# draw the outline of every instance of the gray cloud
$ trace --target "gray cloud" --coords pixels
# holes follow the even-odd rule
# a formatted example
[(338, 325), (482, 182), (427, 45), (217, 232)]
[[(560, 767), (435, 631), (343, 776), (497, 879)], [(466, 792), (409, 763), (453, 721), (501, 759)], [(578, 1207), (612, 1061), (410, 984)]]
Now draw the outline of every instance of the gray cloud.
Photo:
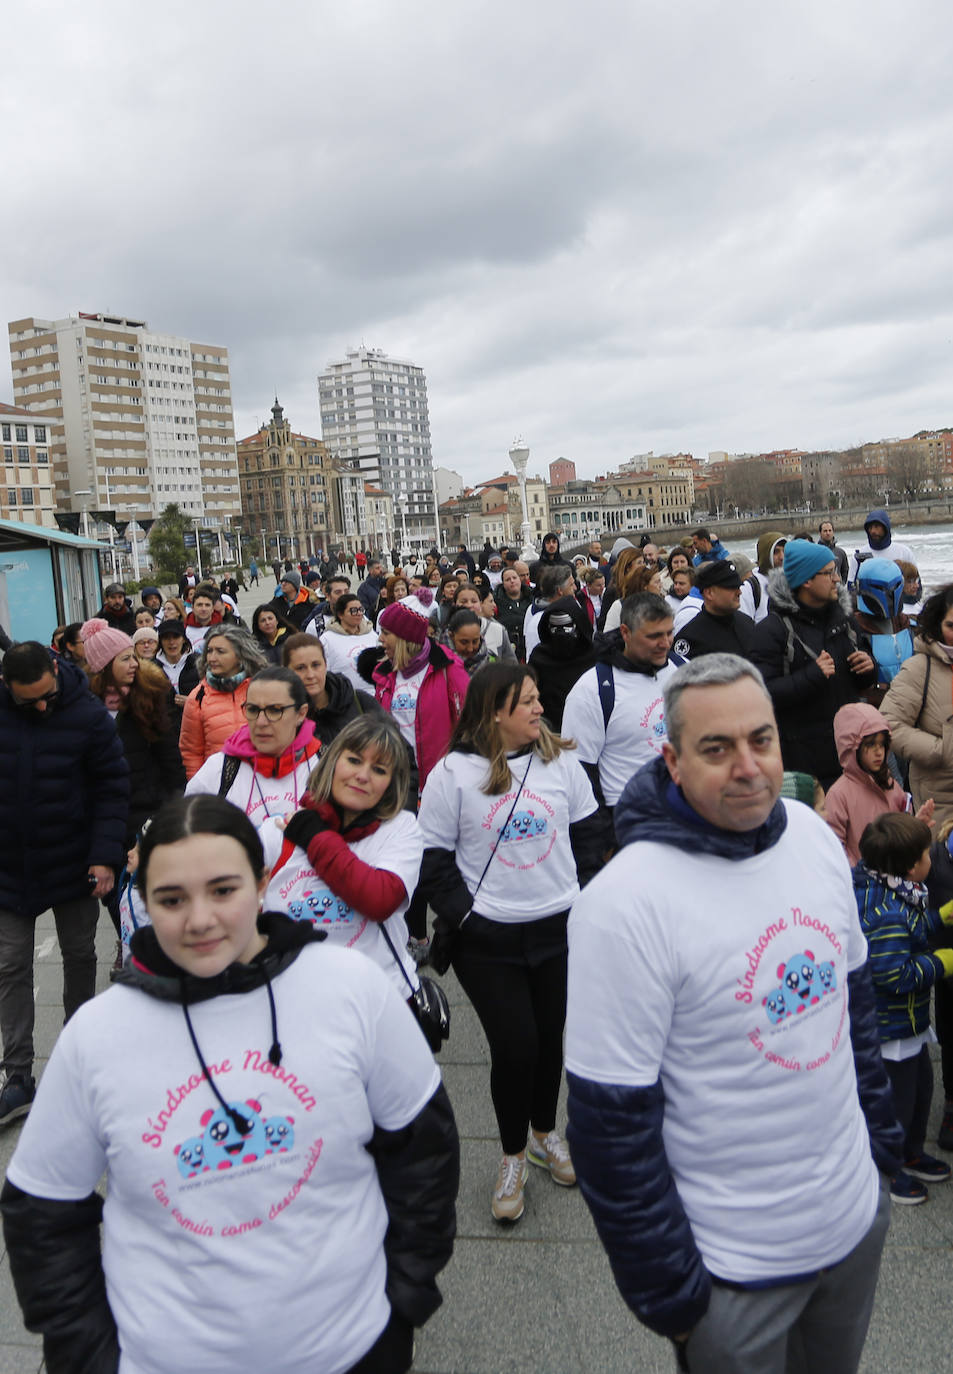
[(562, 453), (584, 472), (604, 471), (637, 450), (833, 446), (949, 420), (953, 106), (947, 83), (951, 44), (947, 8), (937, 0), (903, 6), (811, 0), (783, 11), (742, 0), (625, 6), (612, 3), (453, 7), (422, 0), (334, 9), (297, 0), (271, 7), (173, 0), (160, 15), (106, 0), (72, 11), (42, 0), (4, 16), (9, 63), (0, 96), (8, 211), (0, 229), (0, 294), (8, 319), (109, 307), (230, 348), (238, 428), (248, 433), (266, 413), (275, 387), (297, 429), (319, 433), (315, 376), (327, 361), (361, 340), (426, 367), (436, 460), (476, 479), (503, 466), (512, 435), (523, 432), (538, 468)]

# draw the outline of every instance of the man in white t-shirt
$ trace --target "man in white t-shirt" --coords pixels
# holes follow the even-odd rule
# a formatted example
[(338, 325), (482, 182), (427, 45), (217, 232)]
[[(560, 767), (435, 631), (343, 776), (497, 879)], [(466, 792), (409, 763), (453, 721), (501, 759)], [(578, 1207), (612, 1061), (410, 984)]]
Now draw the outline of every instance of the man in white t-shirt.
[(631, 779), (615, 811), (620, 852), (585, 889), (571, 911), (566, 1051), (571, 1145), (576, 1171), (623, 1297), (642, 1322), (676, 1342), (681, 1368), (739, 1374), (783, 1374), (793, 1368), (850, 1374), (858, 1368), (874, 1297), (890, 1202), (877, 1171), (897, 1168), (902, 1140), (879, 1050), (873, 997), (848, 864), (828, 827), (805, 804), (779, 801), (783, 765), (770, 697), (756, 668), (735, 655), (712, 654), (683, 666), (666, 686), (664, 754)]
[(561, 734), (576, 741), (579, 759), (589, 776), (597, 798), (611, 823), (611, 814), (627, 781), (637, 769), (660, 753), (665, 736), (662, 696), (664, 686), (682, 660), (672, 655), (673, 621), (671, 609), (663, 597), (652, 593), (638, 593), (623, 600), (620, 629), (605, 635), (596, 666), (584, 673), (569, 692), (564, 710)]

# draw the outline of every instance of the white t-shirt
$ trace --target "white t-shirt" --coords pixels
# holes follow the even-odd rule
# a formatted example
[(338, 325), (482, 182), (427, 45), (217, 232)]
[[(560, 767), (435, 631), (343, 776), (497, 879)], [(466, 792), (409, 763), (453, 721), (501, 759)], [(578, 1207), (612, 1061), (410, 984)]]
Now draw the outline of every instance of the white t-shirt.
[(180, 656), (176, 663), (172, 663), (159, 652), (156, 657), (156, 662), (162, 669), (170, 683), (177, 693), (179, 689), (178, 686), (182, 671), (189, 656), (188, 650)]
[[(874, 558), (880, 558), (895, 561), (906, 561), (916, 565), (917, 561), (909, 545), (892, 538), (889, 546), (884, 550), (875, 550), (869, 544), (855, 548), (849, 556), (848, 573), (848, 586), (856, 582), (859, 565), (857, 557), (858, 552), (865, 553)], [(831, 551), (831, 560), (835, 559), (834, 551)]]
[(677, 638), (679, 633), (703, 608), (703, 602), (700, 597), (690, 594), (684, 598), (674, 616), (673, 629), (673, 635)]
[(372, 630), (356, 635), (351, 635), (326, 632), (320, 636), (320, 641), (324, 649), (328, 671), (344, 675), (356, 689), (366, 692), (373, 690), (357, 671), (356, 661), (360, 653), (369, 648), (376, 648), (380, 642), (376, 631)]
[[(497, 837), (514, 808), (475, 900), (474, 909), (494, 920), (507, 923), (528, 922), (568, 909), (579, 891), (568, 826), (595, 811), (596, 803), (588, 780), (573, 751), (565, 751), (547, 765), (535, 755), (514, 756), (510, 761), (512, 784), (505, 793), (489, 796), (481, 790), (487, 776), (487, 761), (481, 756), (454, 752), (442, 759), (429, 775), (421, 803), (420, 822), (425, 846), (453, 851), (462, 876), (471, 894), (475, 893)], [(514, 809), (516, 792), (525, 773), (527, 778)]]
[(666, 738), (663, 710), (663, 688), (677, 667), (674, 663), (667, 663), (653, 675), (612, 669), (615, 687), (615, 702), (607, 729), (604, 724), (596, 667), (583, 674), (570, 691), (565, 704), (561, 734), (576, 741), (579, 760), (598, 765), (600, 780), (607, 805), (614, 806), (632, 774), (660, 753)]
[(210, 629), (215, 628), (210, 624), (205, 626), (185, 624), (184, 630), (192, 649), (194, 649), (201, 646)]
[[(318, 763), (318, 755), (313, 755), (296, 765), (295, 769), (281, 777), (269, 778), (256, 771), (250, 762), (242, 760), (234, 781), (226, 794), (226, 799), (243, 810), (258, 829), (271, 815), (287, 818), (300, 806), (300, 799), (306, 790), (311, 773)], [(219, 752), (210, 756), (189, 781), (185, 790), (186, 795), (201, 794), (218, 795), (226, 754)]]
[(439, 1072), (409, 1009), (376, 967), (341, 950), (307, 947), (272, 983), (283, 1058), (277, 1070), (270, 1064), (271, 1020), (266, 988), (194, 1004), (188, 1009), (202, 1055), (226, 1101), (247, 1114), (252, 1130), (242, 1139), (204, 1080), (180, 1006), (119, 985), (81, 1007), (59, 1037), (7, 1175), (32, 1196), (72, 1202), (90, 1194), (108, 1167), (102, 1257), (109, 1301), (119, 1329), (122, 1374), (167, 1374), (171, 1369), (226, 1374), (245, 1368), (276, 1374), (347, 1370), (372, 1344), (389, 1320), (383, 1240), (388, 1219), (373, 1160), (365, 1148), (376, 1126), (398, 1130), (416, 1118), (439, 1084)]
[(539, 624), (541, 615), (548, 607), (549, 603), (538, 604), (534, 599), (527, 608), (524, 617), (523, 631), (525, 647), (525, 656), (527, 663), (533, 649), (540, 643), (539, 632)]
[(390, 712), (404, 739), (416, 753), (416, 737), (415, 728), (418, 696), (427, 671), (427, 663), (420, 669), (409, 677), (397, 672), (390, 708)]
[[(399, 994), (406, 999), (419, 984), (414, 961), (407, 952), (408, 932), (404, 916), (418, 882), (424, 843), (415, 815), (403, 810), (397, 817), (383, 823), (376, 832), (349, 845), (355, 856), (371, 866), (396, 874), (404, 884), (406, 897), (386, 922), (387, 932), (409, 977), (405, 979), (381, 933), (381, 923), (374, 922), (331, 892), (309, 863), (306, 852), (296, 846), (287, 862), (271, 878), (264, 900), (265, 910), (281, 912), (297, 920), (308, 921), (327, 935), (327, 943), (358, 950), (373, 960), (387, 975)], [(270, 819), (259, 830), (267, 867), (275, 866), (284, 842), (283, 829)]]
[(848, 865), (834, 833), (806, 806), (787, 801), (788, 826), (777, 845), (741, 862), (654, 842), (630, 842), (587, 887), (571, 911), (566, 1065), (575, 1074), (606, 1085), (649, 1086), (661, 1079), (665, 1100), (663, 1136), (666, 1155), (705, 1265), (720, 1278), (744, 1282), (809, 1272), (842, 1259), (870, 1227), (877, 1206), (878, 1178), (858, 1097), (851, 1045), (846, 977), (867, 960)]

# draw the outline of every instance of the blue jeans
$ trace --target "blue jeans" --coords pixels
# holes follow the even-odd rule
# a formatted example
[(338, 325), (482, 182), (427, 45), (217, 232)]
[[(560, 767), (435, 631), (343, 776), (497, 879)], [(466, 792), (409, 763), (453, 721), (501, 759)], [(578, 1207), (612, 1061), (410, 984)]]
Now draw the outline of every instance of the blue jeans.
[[(0, 1034), (3, 1044), (2, 1067), (7, 1074), (31, 1075), (33, 1066), (34, 995), (33, 991), (35, 919), (0, 909)], [(63, 1003), (66, 1020), (95, 993), (96, 967), (95, 937), (100, 908), (99, 899), (88, 897), (58, 904), (53, 908), (57, 937), (64, 965)]]

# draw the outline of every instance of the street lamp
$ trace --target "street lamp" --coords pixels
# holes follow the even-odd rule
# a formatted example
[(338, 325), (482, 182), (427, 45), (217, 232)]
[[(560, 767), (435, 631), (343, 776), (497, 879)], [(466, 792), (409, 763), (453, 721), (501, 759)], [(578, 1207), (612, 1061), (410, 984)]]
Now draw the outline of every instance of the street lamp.
[(91, 489), (84, 489), (73, 491), (73, 499), (80, 498), (82, 503), (82, 508), (83, 530), (85, 539), (89, 540), (90, 536), (89, 527), (88, 499), (92, 494)]
[(522, 512), (522, 522), (520, 530), (520, 536), (523, 545), (520, 556), (523, 562), (529, 562), (539, 557), (532, 540), (532, 532), (529, 517), (526, 490), (526, 472), (529, 455), (529, 449), (521, 438), (516, 438), (510, 448), (509, 456), (519, 480)]
[(409, 551), (407, 541), (406, 516), (406, 498), (400, 495), (397, 500), (397, 505), (401, 523), (402, 537), (402, 562), (408, 557)]

